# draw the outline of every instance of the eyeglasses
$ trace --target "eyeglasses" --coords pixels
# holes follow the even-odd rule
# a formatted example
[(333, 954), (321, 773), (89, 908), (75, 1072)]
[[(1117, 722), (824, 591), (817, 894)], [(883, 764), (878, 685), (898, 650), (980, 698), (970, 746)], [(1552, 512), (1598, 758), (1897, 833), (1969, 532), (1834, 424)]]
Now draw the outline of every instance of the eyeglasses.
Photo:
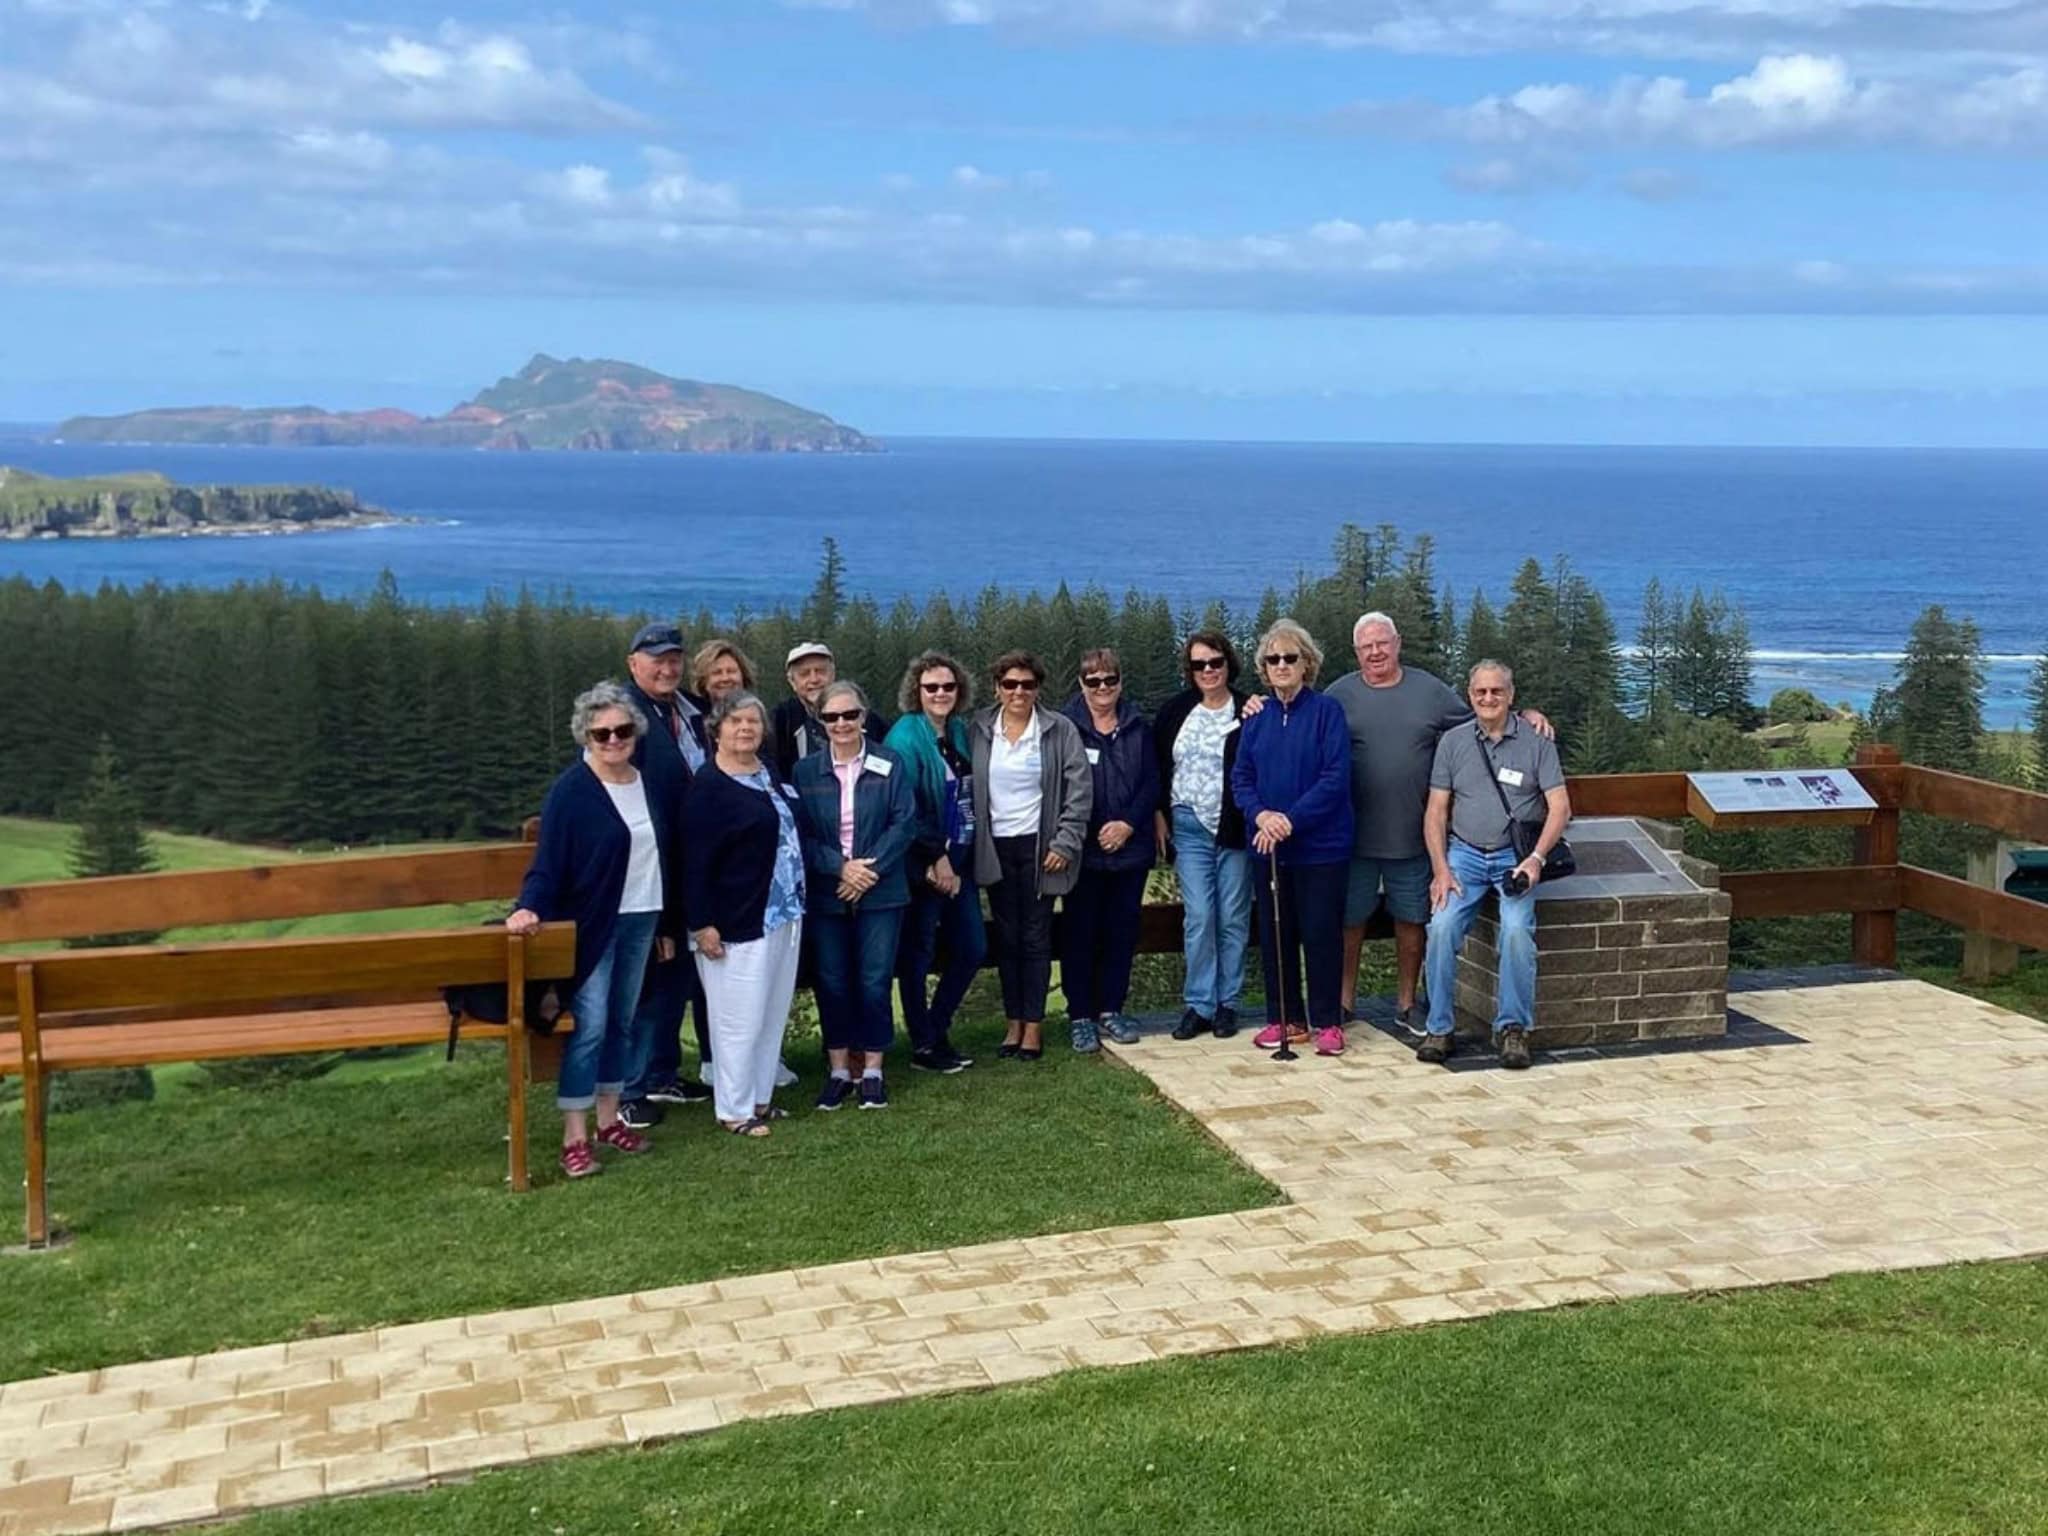
[(1267, 667), (1283, 666), (1294, 666), (1301, 661), (1303, 655), (1299, 652), (1289, 652), (1281, 653), (1266, 653), (1262, 660)]
[(1481, 697), (1504, 696), (1509, 691), (1503, 687), (1494, 687), (1490, 688), (1474, 687), (1470, 691), (1474, 697)]
[(1007, 692), (1036, 692), (1039, 686), (1037, 678), (1004, 678), (999, 681), (998, 685), (1001, 690)]
[(864, 711), (858, 707), (844, 710), (820, 712), (819, 719), (825, 724), (857, 722), (863, 717)]
[(1093, 690), (1102, 690), (1118, 686), (1121, 682), (1120, 674), (1102, 674), (1085, 676), (1080, 679), (1084, 687)]
[(942, 681), (940, 682), (924, 682), (919, 685), (926, 695), (940, 695), (956, 693), (959, 686), (956, 681)]
[(1219, 656), (1191, 658), (1186, 662), (1190, 671), (1202, 672), (1223, 670), (1227, 664), (1226, 658)]
[(616, 740), (622, 743), (631, 741), (637, 735), (637, 728), (631, 721), (614, 727), (593, 726), (588, 729), (587, 736), (591, 742), (602, 745)]

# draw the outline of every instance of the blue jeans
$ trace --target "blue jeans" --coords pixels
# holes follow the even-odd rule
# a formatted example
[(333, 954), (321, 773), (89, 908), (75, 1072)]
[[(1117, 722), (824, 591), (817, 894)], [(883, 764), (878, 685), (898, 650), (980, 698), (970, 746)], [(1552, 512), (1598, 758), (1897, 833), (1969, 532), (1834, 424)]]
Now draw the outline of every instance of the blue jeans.
[(1458, 955), (1478, 907), (1490, 890), (1498, 893), (1499, 959), (1494, 1033), (1510, 1025), (1532, 1027), (1534, 1019), (1537, 955), (1535, 940), (1535, 899), (1533, 890), (1517, 897), (1506, 894), (1499, 884), (1518, 862), (1511, 846), (1486, 853), (1453, 837), (1447, 849), (1447, 865), (1461, 889), (1430, 920), (1427, 939), (1428, 1033), (1450, 1035), (1454, 1026), (1454, 995)]
[(875, 1056), (887, 1050), (894, 1036), (891, 983), (896, 964), (897, 944), (905, 909), (859, 910), (847, 914), (809, 914), (804, 921), (813, 938), (816, 972), (814, 991), (826, 1050), (859, 1050)]
[(558, 1079), (558, 1108), (566, 1111), (590, 1109), (599, 1094), (618, 1095), (624, 1087), (633, 1047), (633, 1025), (660, 916), (658, 912), (620, 913), (608, 948), (575, 993), (571, 1006), (575, 1025), (565, 1047)]
[[(913, 1051), (935, 1050), (945, 1044), (955, 1015), (986, 955), (987, 945), (979, 889), (965, 876), (957, 896), (948, 897), (920, 881), (915, 884), (902, 931), (897, 971), (902, 1012)], [(930, 982), (931, 965), (942, 947), (946, 958), (935, 987)], [(971, 870), (971, 850), (952, 860), (955, 870)]]
[(1175, 861), (1184, 903), (1185, 1006), (1212, 1022), (1219, 1007), (1236, 1008), (1242, 989), (1251, 918), (1250, 856), (1245, 850), (1222, 848), (1190, 808), (1175, 806), (1172, 815)]
[(686, 1005), (693, 1011), (701, 1061), (710, 1062), (704, 998), (692, 956), (679, 944), (676, 959), (650, 965), (634, 1019), (624, 1098), (631, 1100), (643, 1099), (652, 1088), (676, 1085), (681, 1071), (680, 1025)]

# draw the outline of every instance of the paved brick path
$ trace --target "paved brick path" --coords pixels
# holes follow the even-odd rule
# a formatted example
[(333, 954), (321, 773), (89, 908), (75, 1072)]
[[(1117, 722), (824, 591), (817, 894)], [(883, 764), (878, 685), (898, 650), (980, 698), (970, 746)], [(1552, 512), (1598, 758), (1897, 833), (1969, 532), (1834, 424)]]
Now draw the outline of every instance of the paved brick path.
[(987, 1244), (31, 1380), (0, 1386), (0, 1536), (143, 1527), (462, 1473), (481, 1467), (709, 1429), (738, 1420), (1017, 1381), (1061, 1371), (1527, 1308), (2048, 1251), (2048, 1027), (1914, 981), (1893, 981), (1739, 994), (1739, 1011), (1797, 1041), (1717, 1051), (1543, 1061), (1530, 1073), (1422, 1069), (1395, 1040), (1361, 1029), (1346, 1058), (1273, 1064), (1245, 1043), (1145, 1041), (1119, 1052), (1297, 1203), (1248, 1213)]

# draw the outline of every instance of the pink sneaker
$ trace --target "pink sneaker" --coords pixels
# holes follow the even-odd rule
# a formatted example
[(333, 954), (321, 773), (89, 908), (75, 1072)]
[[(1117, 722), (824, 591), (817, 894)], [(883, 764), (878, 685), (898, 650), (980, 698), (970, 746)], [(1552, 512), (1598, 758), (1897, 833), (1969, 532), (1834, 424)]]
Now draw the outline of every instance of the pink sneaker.
[(1283, 1037), (1283, 1026), (1277, 1023), (1273, 1023), (1266, 1026), (1255, 1035), (1252, 1042), (1255, 1048), (1264, 1049), (1273, 1049), (1279, 1046)]
[(1342, 1054), (1346, 1045), (1344, 1030), (1337, 1026), (1329, 1026), (1315, 1032), (1315, 1054), (1322, 1056), (1336, 1056)]

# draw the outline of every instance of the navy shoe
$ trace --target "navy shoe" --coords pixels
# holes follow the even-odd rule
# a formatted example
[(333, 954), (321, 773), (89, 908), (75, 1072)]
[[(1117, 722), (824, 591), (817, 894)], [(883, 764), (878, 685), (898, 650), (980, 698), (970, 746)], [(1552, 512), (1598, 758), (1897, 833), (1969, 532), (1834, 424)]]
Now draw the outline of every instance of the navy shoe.
[(646, 1099), (622, 1101), (618, 1111), (618, 1119), (631, 1131), (644, 1131), (660, 1123), (663, 1118), (662, 1108)]
[(886, 1109), (889, 1103), (884, 1080), (878, 1075), (863, 1075), (859, 1085), (859, 1108), (864, 1111)]
[(1113, 1043), (1123, 1045), (1135, 1044), (1141, 1036), (1134, 1020), (1118, 1012), (1104, 1015), (1099, 1022), (1100, 1033), (1108, 1036)]
[(828, 1076), (815, 1105), (818, 1110), (828, 1112), (835, 1111), (844, 1106), (854, 1092), (854, 1085), (850, 1077)]
[(645, 1097), (651, 1104), (678, 1105), (708, 1102), (713, 1098), (713, 1091), (709, 1086), (699, 1083), (671, 1082), (657, 1085), (649, 1089)]
[(1223, 1005), (1218, 1009), (1213, 1028), (1215, 1038), (1226, 1039), (1235, 1035), (1238, 1030), (1238, 1018), (1236, 1009), (1229, 1005)]

